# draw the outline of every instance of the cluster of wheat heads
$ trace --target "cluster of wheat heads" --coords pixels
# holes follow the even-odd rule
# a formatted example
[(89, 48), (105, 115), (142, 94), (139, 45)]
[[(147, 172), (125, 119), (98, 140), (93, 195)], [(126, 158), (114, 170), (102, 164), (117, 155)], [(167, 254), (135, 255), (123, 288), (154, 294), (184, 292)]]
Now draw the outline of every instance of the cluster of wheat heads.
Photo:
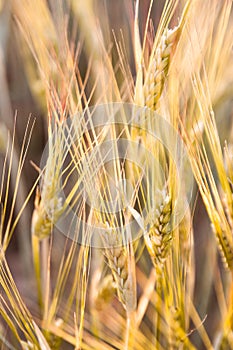
[[(0, 79), (3, 87), (0, 110), (0, 149), (1, 155), (0, 202), (0, 344), (2, 349), (46, 350), (67, 349), (233, 349), (233, 131), (232, 122), (233, 69), (232, 50), (233, 25), (232, 0), (144, 1), (113, 2), (70, 0), (47, 1), (43, 0), (8, 0), (0, 2), (0, 26), (1, 36)], [(22, 59), (22, 64), (31, 94), (43, 113), (48, 142), (40, 164), (31, 163), (36, 174), (33, 184), (26, 195), (27, 182), (25, 168), (30, 152), (30, 143), (36, 133), (37, 120), (29, 119), (22, 143), (17, 137), (18, 118), (9, 126), (5, 113), (12, 109), (6, 74), (7, 62), (4, 57), (7, 38), (6, 27), (11, 31)], [(34, 268), (27, 271), (23, 277), (17, 275), (17, 254), (11, 254), (16, 240), (25, 248), (19, 251)], [(26, 210), (32, 233), (28, 236), (22, 220)], [(138, 117), (131, 122), (132, 114)], [(21, 277), (25, 281), (22, 289)], [(121, 29), (116, 29), (116, 21)]]

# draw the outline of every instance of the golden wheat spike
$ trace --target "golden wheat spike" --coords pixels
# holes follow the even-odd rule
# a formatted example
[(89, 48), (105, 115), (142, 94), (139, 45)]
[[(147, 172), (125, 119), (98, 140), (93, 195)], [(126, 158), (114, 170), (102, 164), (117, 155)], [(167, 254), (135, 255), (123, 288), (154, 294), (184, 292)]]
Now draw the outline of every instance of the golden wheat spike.
[(172, 29), (165, 29), (165, 30), (161, 37), (158, 45), (154, 53), (151, 58), (149, 67), (146, 75), (144, 89), (144, 104), (151, 109), (156, 111), (159, 107), (159, 101), (163, 91), (164, 86), (168, 73), (171, 58), (174, 53), (183, 29), (184, 27), (188, 11), (190, 4), (189, 0), (185, 7), (180, 21), (178, 25)]
[(114, 246), (110, 246), (105, 249), (105, 254), (107, 261), (112, 273), (113, 279), (115, 283), (117, 291), (118, 297), (125, 309), (128, 311), (134, 310), (136, 305), (136, 297), (132, 281), (134, 277), (130, 274), (131, 266), (131, 261), (128, 250), (126, 246), (117, 246), (119, 243), (117, 236), (114, 243), (114, 238), (111, 232), (112, 237), (110, 239)]
[(169, 253), (173, 237), (170, 225), (171, 214), (172, 210), (172, 202), (171, 198), (165, 191), (161, 191), (161, 196), (159, 204), (155, 212), (155, 216), (153, 224), (150, 227), (148, 231), (145, 235), (145, 240), (146, 246), (151, 257), (154, 265), (156, 269), (158, 275), (160, 276), (162, 272), (164, 264)]

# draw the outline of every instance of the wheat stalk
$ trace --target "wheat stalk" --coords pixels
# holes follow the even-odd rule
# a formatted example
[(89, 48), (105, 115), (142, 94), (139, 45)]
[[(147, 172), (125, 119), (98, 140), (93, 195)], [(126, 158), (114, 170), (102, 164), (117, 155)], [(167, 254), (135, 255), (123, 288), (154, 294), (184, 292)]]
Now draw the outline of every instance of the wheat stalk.
[(220, 187), (220, 193), (222, 196), (222, 200), (226, 215), (227, 218), (232, 231), (233, 233), (233, 164), (232, 166), (233, 151), (232, 144), (228, 145), (226, 144), (224, 148), (224, 160), (225, 168), (228, 184), (226, 188), (225, 193)]

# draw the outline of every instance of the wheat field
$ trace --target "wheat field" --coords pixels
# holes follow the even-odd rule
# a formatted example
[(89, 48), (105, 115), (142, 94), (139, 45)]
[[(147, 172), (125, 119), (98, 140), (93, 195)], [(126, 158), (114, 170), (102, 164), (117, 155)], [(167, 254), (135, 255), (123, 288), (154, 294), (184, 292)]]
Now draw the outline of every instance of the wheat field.
[(173, 349), (233, 349), (233, 45), (233, 13), (231, 0), (85, 0), (0, 0), (0, 333), (0, 349), (44, 350)]

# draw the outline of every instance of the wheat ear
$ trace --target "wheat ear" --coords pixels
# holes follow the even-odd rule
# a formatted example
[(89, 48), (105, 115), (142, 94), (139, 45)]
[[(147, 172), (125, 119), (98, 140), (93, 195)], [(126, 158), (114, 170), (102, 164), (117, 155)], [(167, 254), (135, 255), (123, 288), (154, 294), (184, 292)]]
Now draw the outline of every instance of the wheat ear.
[(131, 263), (128, 250), (126, 246), (118, 246), (119, 242), (118, 237), (114, 234), (115, 238), (111, 237), (111, 243), (115, 243), (110, 247), (105, 249), (105, 254), (107, 262), (111, 270), (114, 282), (115, 282), (118, 296), (119, 299), (126, 311), (130, 311), (135, 310), (136, 304), (136, 297), (135, 292), (133, 286), (133, 276), (129, 273)]
[(167, 77), (170, 64), (171, 58), (174, 53), (185, 23), (190, 3), (188, 2), (184, 9), (181, 19), (178, 25), (172, 29), (165, 29), (165, 30), (161, 37), (158, 45), (154, 53), (151, 58), (148, 70), (146, 76), (144, 88), (144, 102), (146, 106), (153, 110), (158, 110), (159, 106), (159, 101), (163, 91), (165, 82)]
[(155, 212), (155, 217), (152, 224), (149, 228), (148, 232), (144, 235), (146, 246), (151, 257), (153, 263), (155, 267), (157, 274), (160, 276), (162, 272), (166, 258), (168, 257), (170, 249), (173, 236), (170, 225), (172, 206), (171, 196), (164, 190), (159, 193), (161, 197), (159, 203)]
[(169, 341), (169, 348), (176, 349), (188, 349), (192, 350), (196, 349), (189, 340), (188, 335), (185, 331), (182, 318), (181, 312), (182, 311), (177, 308), (171, 307), (170, 312), (169, 319), (170, 317), (169, 324), (169, 330), (170, 334)]
[(58, 138), (63, 138), (62, 134), (58, 134), (53, 138), (49, 139), (49, 153), (47, 161), (46, 166), (43, 172), (43, 179), (42, 183), (41, 190), (37, 190), (35, 201), (35, 207), (32, 218), (32, 235), (34, 235), (41, 239), (48, 237), (51, 233), (53, 225), (57, 222), (64, 209), (63, 206), (62, 199), (59, 195), (59, 191), (61, 186), (61, 168), (62, 170), (64, 152), (63, 147), (63, 140)]
[(126, 322), (125, 349), (134, 348), (134, 339), (135, 325), (136, 318), (135, 320), (136, 312), (135, 314), (137, 300), (136, 293), (136, 282), (135, 265), (133, 249), (130, 232), (129, 232), (126, 224), (126, 235), (129, 238), (123, 241), (122, 237), (124, 237), (124, 232), (117, 232), (113, 230), (109, 233), (108, 231), (105, 236), (105, 243), (107, 243), (105, 250), (105, 256), (108, 264), (112, 273), (113, 279), (115, 283), (118, 297), (127, 314)]

